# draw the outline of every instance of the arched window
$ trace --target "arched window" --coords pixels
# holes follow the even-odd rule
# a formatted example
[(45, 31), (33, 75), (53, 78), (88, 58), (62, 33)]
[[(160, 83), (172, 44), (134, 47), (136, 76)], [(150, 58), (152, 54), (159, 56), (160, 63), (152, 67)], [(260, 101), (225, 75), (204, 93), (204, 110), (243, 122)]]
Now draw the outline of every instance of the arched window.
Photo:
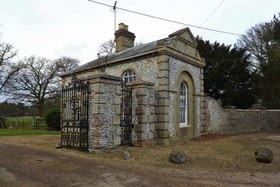
[(127, 70), (123, 75), (123, 80), (125, 83), (134, 82), (136, 80), (136, 76), (135, 72), (131, 70)]
[(188, 93), (187, 86), (185, 82), (181, 82), (179, 90), (179, 102), (180, 118), (180, 127), (187, 127), (188, 125), (188, 104), (187, 106), (188, 102)]

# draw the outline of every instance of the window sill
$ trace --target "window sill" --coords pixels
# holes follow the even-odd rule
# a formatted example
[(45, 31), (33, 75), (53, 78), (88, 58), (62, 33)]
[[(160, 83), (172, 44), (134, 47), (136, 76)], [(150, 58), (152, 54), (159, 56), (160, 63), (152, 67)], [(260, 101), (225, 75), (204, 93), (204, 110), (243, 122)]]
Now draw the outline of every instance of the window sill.
[(192, 126), (188, 125), (184, 125), (186, 124), (182, 125), (180, 124), (179, 128), (190, 128)]

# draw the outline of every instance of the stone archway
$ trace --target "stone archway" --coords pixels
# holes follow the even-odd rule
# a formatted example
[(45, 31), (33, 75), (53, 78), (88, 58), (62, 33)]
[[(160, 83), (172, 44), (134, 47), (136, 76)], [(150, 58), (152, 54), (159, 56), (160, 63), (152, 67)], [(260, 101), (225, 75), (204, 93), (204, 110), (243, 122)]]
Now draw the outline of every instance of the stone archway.
[[(181, 72), (176, 81), (176, 87), (175, 85), (176, 91), (175, 97), (174, 124), (177, 138), (180, 139), (190, 139), (195, 137), (195, 131), (196, 127), (195, 120), (195, 100), (194, 96), (195, 92), (195, 88), (194, 83), (192, 77), (187, 71), (182, 71), (184, 72)], [(180, 87), (182, 83), (186, 85), (186, 116), (186, 124), (184, 125), (180, 124)]]

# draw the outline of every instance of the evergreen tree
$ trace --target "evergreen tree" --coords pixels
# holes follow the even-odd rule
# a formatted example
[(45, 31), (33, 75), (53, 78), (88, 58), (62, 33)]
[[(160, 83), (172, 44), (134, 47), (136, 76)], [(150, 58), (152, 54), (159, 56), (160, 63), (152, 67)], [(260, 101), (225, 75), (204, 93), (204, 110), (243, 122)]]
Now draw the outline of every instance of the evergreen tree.
[(218, 100), (222, 101), (223, 106), (227, 106), (232, 105), (238, 108), (247, 108), (251, 107), (254, 102), (251, 92), (251, 81), (250, 68), (251, 64), (249, 60), (250, 56), (246, 53), (245, 49), (239, 48), (235, 46), (233, 47), (224, 45), (217, 42), (213, 43), (213, 44), (208, 41), (204, 41), (202, 38), (198, 37), (196, 39), (198, 45), (198, 49), (201, 55), (206, 61), (206, 65), (204, 75), (204, 83), (205, 91), (206, 95), (210, 96)]

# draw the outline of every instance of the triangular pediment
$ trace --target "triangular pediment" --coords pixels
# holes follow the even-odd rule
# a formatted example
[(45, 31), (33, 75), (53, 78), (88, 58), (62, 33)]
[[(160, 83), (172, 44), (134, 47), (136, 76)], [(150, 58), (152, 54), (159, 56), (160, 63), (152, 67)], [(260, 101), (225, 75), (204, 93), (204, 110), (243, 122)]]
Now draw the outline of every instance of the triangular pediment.
[(186, 57), (187, 58), (191, 58), (197, 60), (201, 62), (202, 60), (197, 49), (197, 44), (195, 39), (189, 28), (185, 28), (180, 30), (179, 30), (169, 35), (169, 37), (165, 39), (165, 46), (171, 51), (175, 54), (179, 54)]
[(169, 38), (174, 38), (174, 37), (188, 42), (189, 43), (190, 43), (196, 46), (197, 45), (194, 37), (189, 28), (185, 28), (180, 30), (179, 30), (169, 35)]

